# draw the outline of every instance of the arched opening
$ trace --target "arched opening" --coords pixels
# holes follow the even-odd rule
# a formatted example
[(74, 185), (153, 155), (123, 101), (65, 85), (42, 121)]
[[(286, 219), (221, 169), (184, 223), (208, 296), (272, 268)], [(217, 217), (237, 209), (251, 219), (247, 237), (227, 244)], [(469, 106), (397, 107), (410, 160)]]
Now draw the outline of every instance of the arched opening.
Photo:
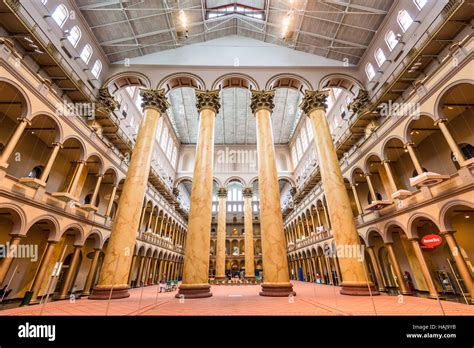
[(474, 222), (474, 208), (472, 204), (452, 204), (446, 211), (443, 217), (444, 226), (447, 228), (447, 233), (443, 235), (449, 250), (451, 256), (448, 260), (450, 270), (454, 279), (453, 289), (455, 293), (473, 302), (473, 296), (472, 275), (474, 271), (474, 237), (472, 233)]
[(12, 153), (8, 159), (8, 165), (7, 173), (17, 178), (27, 177), (39, 179), (42, 173), (42, 170), (47, 163), (55, 143), (59, 141), (60, 133), (59, 126), (53, 118), (47, 115), (38, 115), (32, 119), (30, 124), (26, 127)]
[[(80, 166), (80, 161), (84, 159), (85, 151), (82, 142), (75, 138), (72, 137), (65, 140), (59, 152), (57, 160), (54, 162), (46, 187), (46, 191), (61, 194), (70, 192), (72, 194), (72, 185), (74, 177)], [(75, 189), (74, 194), (78, 191)], [(61, 199), (61, 196), (57, 197)]]
[[(449, 144), (451, 161), (455, 168), (459, 170), (463, 163), (461, 162), (472, 162), (474, 157), (474, 135), (471, 129), (472, 119), (474, 115), (474, 83), (468, 82), (459, 83), (453, 86), (443, 93), (437, 106), (438, 116), (445, 120), (445, 126), (449, 135), (452, 139), (452, 144)], [(446, 141), (448, 141), (447, 134), (444, 134)], [(439, 124), (440, 128), (444, 126)], [(457, 157), (461, 157), (459, 160)]]
[[(391, 171), (397, 189), (400, 190), (409, 191), (411, 188), (409, 179), (414, 176), (416, 176), (416, 171), (407, 149), (405, 147), (403, 142), (398, 138), (392, 138), (386, 142), (383, 151), (383, 155)], [(392, 195), (393, 198), (402, 197), (399, 191), (399, 194)], [(415, 170), (415, 175), (412, 174)]]

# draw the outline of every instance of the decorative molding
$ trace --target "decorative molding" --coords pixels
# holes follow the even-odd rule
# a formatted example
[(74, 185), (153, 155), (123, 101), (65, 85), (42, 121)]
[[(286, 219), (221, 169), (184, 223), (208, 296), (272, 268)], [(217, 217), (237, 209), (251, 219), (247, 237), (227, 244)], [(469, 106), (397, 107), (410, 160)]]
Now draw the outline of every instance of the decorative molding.
[(309, 115), (313, 110), (322, 109), (326, 112), (327, 104), (327, 98), (329, 95), (329, 90), (319, 90), (317, 91), (306, 91), (302, 100), (300, 107), (306, 115)]
[(142, 98), (142, 103), (141, 105), (143, 109), (152, 108), (157, 110), (161, 113), (164, 114), (170, 105), (167, 99), (164, 89), (143, 89), (140, 91), (140, 95)]
[(254, 114), (261, 109), (265, 109), (272, 112), (275, 106), (273, 102), (275, 91), (273, 90), (251, 90), (251, 101), (250, 108)]
[(196, 106), (199, 112), (205, 109), (209, 109), (213, 110), (217, 114), (221, 106), (220, 101), (220, 90), (202, 90), (198, 89), (195, 90), (196, 100)]

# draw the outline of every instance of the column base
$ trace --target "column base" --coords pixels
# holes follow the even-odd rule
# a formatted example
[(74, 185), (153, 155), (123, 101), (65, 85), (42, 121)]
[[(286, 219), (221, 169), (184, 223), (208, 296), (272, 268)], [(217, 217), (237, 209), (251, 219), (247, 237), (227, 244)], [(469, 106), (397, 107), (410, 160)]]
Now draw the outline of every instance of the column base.
[(71, 296), (68, 294), (61, 294), (63, 295), (59, 295), (54, 299), (57, 300), (63, 300), (68, 298)]
[(370, 292), (369, 290), (369, 286), (366, 284), (341, 284), (341, 287), (340, 294), (344, 295), (359, 296), (375, 296), (380, 295), (379, 291), (375, 288), (375, 285), (371, 284), (370, 287)]
[(445, 298), (444, 296), (432, 294), (429, 294), (428, 297), (430, 299), (435, 299), (435, 300), (439, 298), (440, 300), (444, 300)]
[(215, 276), (214, 279), (217, 280), (224, 280), (228, 278), (225, 276)]
[(211, 297), (212, 295), (210, 288), (211, 286), (207, 284), (185, 285), (182, 284), (178, 289), (179, 289), (178, 293), (174, 296), (177, 298), (193, 299), (194, 298), (204, 298)]
[(273, 284), (267, 284), (263, 283), (261, 286), (262, 290), (259, 294), (260, 296), (275, 297), (287, 297), (291, 295), (296, 297), (296, 292), (293, 291), (293, 286), (291, 283)]
[(95, 288), (93, 289), (91, 294), (88, 298), (88, 299), (93, 300), (102, 300), (115, 299), (128, 298), (130, 295), (129, 290), (128, 292), (129, 287), (118, 287), (114, 288), (110, 287), (109, 288), (105, 287), (103, 288)]

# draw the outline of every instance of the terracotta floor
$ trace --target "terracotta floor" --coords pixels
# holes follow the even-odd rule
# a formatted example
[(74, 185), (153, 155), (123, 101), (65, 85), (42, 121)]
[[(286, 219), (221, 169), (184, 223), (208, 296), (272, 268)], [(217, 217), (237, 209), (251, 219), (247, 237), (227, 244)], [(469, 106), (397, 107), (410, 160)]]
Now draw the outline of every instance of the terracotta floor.
[(43, 306), (39, 305), (10, 309), (1, 311), (0, 315), (112, 315), (260, 315), (443, 315), (443, 310), (446, 315), (474, 315), (474, 307), (458, 303), (420, 298), (407, 296), (403, 297), (403, 302), (399, 303), (398, 296), (353, 297), (340, 295), (339, 288), (330, 286), (299, 282), (293, 282), (297, 296), (293, 298), (270, 298), (258, 296), (260, 286), (212, 286), (213, 297), (205, 299), (181, 300), (174, 298), (175, 292), (157, 294), (157, 286), (131, 290), (131, 296), (127, 299), (105, 301), (89, 300), (85, 298), (71, 302), (66, 300), (51, 302)]

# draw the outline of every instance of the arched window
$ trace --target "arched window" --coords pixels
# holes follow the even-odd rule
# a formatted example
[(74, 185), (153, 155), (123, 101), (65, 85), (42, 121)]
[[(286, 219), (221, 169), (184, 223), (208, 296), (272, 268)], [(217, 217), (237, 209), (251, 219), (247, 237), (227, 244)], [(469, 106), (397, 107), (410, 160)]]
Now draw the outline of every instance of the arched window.
[(306, 128), (308, 136), (308, 141), (311, 141), (313, 138), (312, 125), (310, 119), (308, 118), (306, 122)]
[(380, 48), (378, 48), (375, 52), (375, 58), (379, 67), (385, 62), (386, 58), (384, 53), (382, 49)]
[(398, 41), (396, 37), (396, 36), (393, 31), (390, 31), (386, 34), (385, 39), (385, 40), (390, 51), (392, 51), (395, 46), (397, 45)]
[(76, 25), (69, 31), (68, 39), (69, 41), (73, 46), (74, 47), (76, 47), (81, 37), (81, 32), (80, 28)]
[(406, 10), (401, 10), (398, 15), (397, 20), (400, 26), (404, 32), (410, 27), (413, 22), (413, 20)]
[(367, 76), (369, 80), (372, 80), (375, 75), (375, 71), (371, 63), (368, 63), (365, 68)]
[(93, 52), (92, 47), (88, 44), (86, 44), (83, 49), (80, 56), (83, 61), (87, 64), (89, 61), (91, 57)]
[(301, 140), (303, 152), (305, 151), (308, 145), (308, 143), (305, 129), (303, 128), (301, 128)]
[(59, 27), (62, 27), (66, 21), (69, 15), (69, 13), (65, 5), (61, 4), (59, 5), (58, 5), (52, 14), (52, 17)]
[(43, 166), (36, 166), (28, 173), (28, 177), (30, 178), (34, 178), (38, 179), (40, 178), (44, 168)]
[(165, 127), (164, 127), (161, 140), (161, 144), (160, 144), (164, 152), (167, 144), (168, 138), (168, 129)]
[(156, 141), (160, 142), (159, 141), (161, 135), (161, 132), (163, 124), (163, 119), (164, 118), (160, 117), (157, 127), (156, 134)]
[(102, 64), (100, 60), (96, 60), (91, 71), (91, 72), (97, 79), (102, 69)]
[(426, 5), (427, 1), (428, 0), (414, 0), (415, 3), (418, 9), (420, 10)]

